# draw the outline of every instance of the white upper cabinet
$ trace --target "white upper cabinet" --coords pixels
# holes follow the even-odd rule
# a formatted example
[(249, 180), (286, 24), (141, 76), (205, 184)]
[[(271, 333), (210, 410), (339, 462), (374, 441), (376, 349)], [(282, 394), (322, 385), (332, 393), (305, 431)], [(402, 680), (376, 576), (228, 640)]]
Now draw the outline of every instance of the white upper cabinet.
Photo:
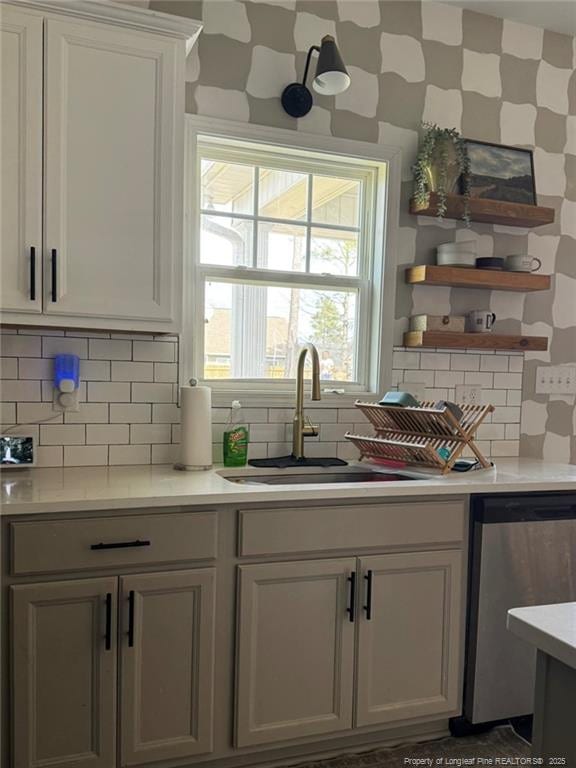
[[(19, 235), (2, 236), (2, 259), (7, 287), (2, 296), (2, 322), (9, 322), (139, 331), (174, 332), (180, 329), (182, 282), (182, 187), (184, 108), (184, 70), (187, 38), (199, 30), (199, 23), (137, 9), (117, 9), (94, 2), (67, 6), (54, 1), (44, 5), (62, 12), (30, 16), (37, 36), (34, 54), (13, 35), (3, 60), (3, 97), (17, 117), (11, 115), (2, 148), (9, 170), (5, 196), (3, 187), (2, 212), (7, 211), (9, 221), (19, 222)], [(36, 302), (30, 300), (30, 249), (36, 242)], [(24, 78), (18, 76), (24, 54), (33, 58)], [(26, 136), (26, 166), (19, 138)], [(10, 86), (4, 97), (4, 80), (21, 84)], [(13, 107), (23, 103), (34, 105), (25, 111)], [(104, 13), (108, 14), (104, 24), (97, 20)], [(30, 219), (34, 218), (38, 231), (33, 231)], [(15, 19), (25, 14), (12, 9)], [(29, 316), (32, 309), (43, 316)]]
[(2, 5), (0, 9), (0, 112), (1, 118), (0, 145), (0, 257), (1, 261), (0, 300), (2, 309), (28, 313), (36, 315), (42, 311), (41, 281), (42, 233), (42, 50), (43, 20), (41, 15)]

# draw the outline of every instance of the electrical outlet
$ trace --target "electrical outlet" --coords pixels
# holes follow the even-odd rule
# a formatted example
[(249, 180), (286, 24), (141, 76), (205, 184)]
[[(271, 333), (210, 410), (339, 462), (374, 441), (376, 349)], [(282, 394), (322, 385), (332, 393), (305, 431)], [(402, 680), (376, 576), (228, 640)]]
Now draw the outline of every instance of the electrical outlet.
[(77, 389), (70, 393), (62, 393), (57, 387), (53, 387), (53, 410), (59, 412), (79, 412), (79, 406), (78, 389)]
[(535, 391), (539, 394), (576, 394), (576, 366), (563, 365), (561, 366), (538, 366), (536, 372), (536, 384)]
[(457, 403), (468, 405), (480, 405), (482, 402), (482, 390), (481, 386), (471, 385), (457, 385), (455, 388), (455, 398)]

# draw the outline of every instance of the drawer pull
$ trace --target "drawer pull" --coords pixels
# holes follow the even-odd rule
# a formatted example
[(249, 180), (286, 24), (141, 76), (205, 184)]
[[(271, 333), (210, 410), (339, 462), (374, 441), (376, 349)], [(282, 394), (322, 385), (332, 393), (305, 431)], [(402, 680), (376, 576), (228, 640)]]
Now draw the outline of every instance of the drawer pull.
[(105, 638), (105, 650), (111, 650), (112, 626), (112, 594), (107, 592), (106, 597), (106, 615)]
[(123, 542), (103, 543), (103, 542), (89, 546), (91, 550), (98, 550), (119, 549), (139, 547), (146, 547), (151, 545), (151, 542), (148, 540), (135, 540), (133, 541)]
[(352, 572), (347, 580), (350, 584), (350, 588), (349, 607), (347, 608), (347, 612), (349, 615), (349, 621), (353, 623), (355, 620), (355, 611), (356, 589), (356, 576), (355, 572)]
[(364, 607), (367, 620), (371, 620), (372, 616), (372, 596), (373, 574), (373, 570), (368, 570), (364, 577), (367, 583), (366, 590), (366, 603)]
[(128, 599), (129, 605), (129, 610), (128, 635), (128, 646), (133, 648), (134, 644), (134, 624), (135, 602), (135, 594), (134, 590), (130, 590)]
[(58, 298), (57, 293), (57, 250), (52, 248), (51, 255), (51, 300), (53, 303), (57, 301)]

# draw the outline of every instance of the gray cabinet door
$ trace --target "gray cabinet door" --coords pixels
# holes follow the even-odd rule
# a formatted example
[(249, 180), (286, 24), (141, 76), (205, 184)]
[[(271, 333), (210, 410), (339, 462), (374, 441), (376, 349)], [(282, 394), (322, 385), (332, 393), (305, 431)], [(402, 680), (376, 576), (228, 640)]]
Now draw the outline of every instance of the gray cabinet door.
[(116, 642), (117, 578), (105, 578), (12, 586), (13, 729), (13, 765), (17, 768), (30, 768), (49, 765), (53, 768), (112, 768), (116, 762), (115, 746), (117, 681), (116, 674), (117, 646)]
[(239, 614), (237, 668), (236, 745), (241, 747), (345, 730), (352, 727), (354, 628), (347, 613), (350, 597), (350, 575), (356, 564), (355, 558), (240, 566), (239, 571)]
[[(358, 649), (356, 726), (364, 726), (435, 715), (448, 715), (455, 712), (458, 705), (460, 672), (462, 570), (461, 553), (456, 550), (385, 555), (361, 558), (362, 592), (362, 609), (359, 619), (359, 644)], [(367, 618), (366, 609), (369, 571), (372, 575), (371, 618)]]
[(121, 640), (122, 681), (121, 686), (121, 743), (122, 765), (137, 765), (149, 762), (187, 757), (210, 752), (212, 748), (213, 712), (213, 654), (214, 630), (215, 568), (135, 575), (121, 578), (121, 602), (123, 621)]

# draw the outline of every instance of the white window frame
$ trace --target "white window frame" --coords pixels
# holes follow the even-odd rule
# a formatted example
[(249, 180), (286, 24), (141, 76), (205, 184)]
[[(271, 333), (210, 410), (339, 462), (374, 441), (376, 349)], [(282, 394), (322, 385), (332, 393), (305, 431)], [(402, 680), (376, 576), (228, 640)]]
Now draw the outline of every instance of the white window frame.
[[(200, 264), (200, 211), (197, 144), (199, 139), (210, 137), (269, 145), (272, 152), (281, 153), (282, 149), (311, 151), (332, 156), (341, 156), (344, 161), (354, 160), (363, 165), (386, 165), (386, 173), (378, 175), (375, 198), (369, 207), (373, 221), (363, 223), (373, 230), (373, 257), (371, 261), (371, 275), (361, 274), (359, 278), (333, 277), (292, 272), (287, 275), (292, 285), (301, 283), (303, 288), (335, 289), (335, 284), (360, 286), (359, 296), (360, 312), (358, 330), (358, 349), (365, 351), (358, 361), (358, 372), (364, 385), (326, 381), (326, 390), (346, 388), (344, 392), (322, 391), (322, 399), (315, 407), (349, 407), (357, 399), (374, 397), (389, 387), (391, 380), (394, 319), (396, 252), (401, 175), (401, 152), (400, 148), (229, 121), (186, 115), (186, 136), (184, 242), (184, 330), (180, 346), (182, 358), (180, 369), (181, 384), (192, 378), (203, 381), (204, 280), (206, 275), (218, 280), (219, 275), (227, 281), (279, 283), (271, 279), (270, 270), (251, 269), (248, 276), (245, 268)], [(294, 397), (294, 380), (221, 379), (206, 382), (212, 387), (214, 406), (228, 406), (232, 398), (240, 398), (246, 407), (272, 407), (290, 405)]]

